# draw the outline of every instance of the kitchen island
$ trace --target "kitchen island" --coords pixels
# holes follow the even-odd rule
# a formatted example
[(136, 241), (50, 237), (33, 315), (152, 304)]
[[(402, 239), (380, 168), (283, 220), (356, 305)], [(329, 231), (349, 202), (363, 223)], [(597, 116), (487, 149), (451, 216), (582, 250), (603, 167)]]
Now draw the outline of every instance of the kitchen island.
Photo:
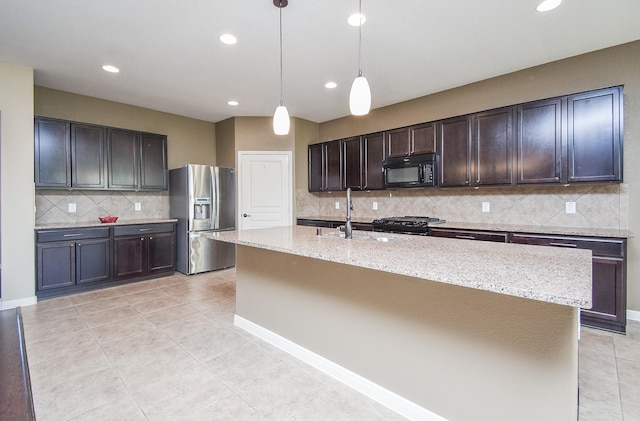
[(329, 231), (317, 236), (315, 228), (297, 226), (210, 234), (212, 238), (237, 244), (237, 293), (236, 324), (293, 354), (412, 419), (491, 420), (577, 419), (578, 395), (578, 309), (591, 306), (591, 251), (467, 241), (463, 246), (454, 239), (355, 232), (357, 238), (346, 240)]

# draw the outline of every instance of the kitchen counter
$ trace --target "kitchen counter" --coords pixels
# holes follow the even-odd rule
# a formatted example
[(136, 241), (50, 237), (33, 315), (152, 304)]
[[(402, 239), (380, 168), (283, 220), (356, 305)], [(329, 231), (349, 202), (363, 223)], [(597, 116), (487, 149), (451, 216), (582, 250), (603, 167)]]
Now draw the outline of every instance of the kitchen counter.
[(163, 219), (155, 218), (153, 219), (143, 219), (119, 220), (114, 223), (101, 223), (99, 220), (94, 222), (83, 221), (79, 222), (57, 223), (53, 223), (37, 225), (35, 227), (36, 230), (54, 229), (75, 228), (82, 228), (93, 227), (133, 225), (142, 224), (149, 224), (164, 223), (177, 222), (177, 219)]
[[(466, 242), (462, 248), (459, 240), (421, 236), (399, 235), (384, 233), (356, 231), (354, 235), (368, 238), (347, 240), (330, 235), (316, 236), (316, 228), (296, 226), (203, 234), (223, 241), (365, 268), (427, 280), (564, 305), (589, 308), (591, 304), (591, 252), (587, 250), (573, 250), (488, 242)], [(389, 242), (376, 241), (376, 236), (393, 240)], [(324, 234), (332, 234), (334, 230), (322, 229)]]
[[(527, 225), (511, 224), (479, 223), (448, 221), (442, 223), (430, 225), (431, 227), (438, 228), (467, 229), (487, 231), (515, 232), (537, 234), (562, 235), (593, 237), (626, 238), (632, 238), (633, 234), (630, 230), (626, 229), (603, 228), (591, 227), (565, 227), (549, 226)], [(305, 219), (319, 221), (344, 222), (344, 218), (336, 217), (308, 216), (300, 216), (296, 219)], [(372, 223), (372, 218), (357, 218), (353, 217), (351, 221), (361, 223)]]
[[(582, 250), (416, 236), (357, 231), (353, 234), (368, 237), (348, 240), (335, 237), (336, 230), (322, 229), (324, 236), (317, 236), (315, 227), (299, 226), (210, 233), (208, 237), (237, 244), (235, 325), (280, 348), (389, 407), (409, 419), (422, 420), (573, 420), (577, 419), (579, 307), (591, 305), (591, 251)], [(385, 243), (372, 237), (387, 239)]]

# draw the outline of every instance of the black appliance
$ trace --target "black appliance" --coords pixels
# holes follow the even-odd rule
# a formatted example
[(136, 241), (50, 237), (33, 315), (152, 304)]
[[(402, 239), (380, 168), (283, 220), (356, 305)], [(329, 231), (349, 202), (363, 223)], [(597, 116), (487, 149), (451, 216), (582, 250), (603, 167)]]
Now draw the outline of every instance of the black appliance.
[(438, 155), (433, 152), (428, 154), (422, 154), (400, 157), (388, 158), (384, 160), (382, 164), (385, 188), (431, 187), (437, 187), (438, 184), (437, 179)]
[(377, 219), (372, 222), (373, 230), (379, 232), (402, 233), (406, 234), (427, 235), (429, 234), (429, 226), (445, 222), (446, 221), (438, 218), (419, 216), (404, 216), (402, 217), (390, 217)]

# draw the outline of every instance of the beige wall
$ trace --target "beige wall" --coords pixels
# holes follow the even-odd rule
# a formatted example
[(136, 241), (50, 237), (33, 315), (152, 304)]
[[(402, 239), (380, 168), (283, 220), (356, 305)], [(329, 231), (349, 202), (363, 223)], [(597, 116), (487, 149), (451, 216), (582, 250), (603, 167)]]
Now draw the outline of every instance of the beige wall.
[(215, 125), (213, 123), (124, 104), (41, 87), (35, 87), (35, 115), (149, 132), (167, 135), (168, 153), (168, 169), (176, 168), (188, 163), (205, 164), (216, 164), (216, 154)]
[(235, 118), (230, 118), (223, 121), (216, 123), (215, 127), (216, 135), (216, 153), (217, 161), (216, 165), (224, 167), (236, 168), (235, 135)]
[(10, 301), (17, 305), (19, 301), (35, 296), (34, 245), (34, 166), (33, 155), (34, 151), (33, 134), (33, 69), (0, 62), (0, 192), (1, 244), (2, 282), (1, 297), (5, 305)]
[[(620, 187), (618, 211), (621, 216), (620, 226), (640, 235), (640, 121), (637, 117), (640, 113), (640, 41), (626, 44), (539, 66), (409, 101), (374, 110), (365, 118), (347, 117), (322, 123), (319, 127), (319, 142), (362, 134), (489, 109), (502, 106), (616, 85), (624, 85), (624, 183)], [(628, 306), (630, 310), (640, 311), (640, 245), (634, 237), (628, 244)], [(312, 196), (298, 189), (298, 202), (321, 212), (321, 200), (314, 201)], [(452, 196), (494, 194), (491, 189), (479, 189), (481, 191), (464, 193), (458, 189)], [(597, 198), (588, 200), (597, 203)], [(446, 219), (448, 215), (437, 215)], [(374, 87), (376, 82), (370, 81)]]

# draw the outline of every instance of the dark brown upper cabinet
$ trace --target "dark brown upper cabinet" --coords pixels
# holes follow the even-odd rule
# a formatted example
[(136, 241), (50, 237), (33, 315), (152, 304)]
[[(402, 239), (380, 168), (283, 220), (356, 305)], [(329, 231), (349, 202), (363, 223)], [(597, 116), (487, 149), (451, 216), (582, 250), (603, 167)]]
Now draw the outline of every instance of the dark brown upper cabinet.
[(410, 139), (410, 135), (409, 128), (406, 127), (397, 129), (390, 130), (385, 133), (387, 141), (387, 157), (400, 157), (407, 156), (411, 153)]
[(71, 165), (72, 187), (80, 189), (104, 189), (106, 184), (105, 181), (105, 128), (100, 126), (73, 123), (71, 126)]
[(461, 116), (437, 122), (437, 151), (440, 160), (438, 172), (439, 176), (439, 187), (469, 186), (471, 183), (471, 120), (470, 116)]
[(385, 149), (384, 134), (383, 132), (363, 136), (363, 154), (364, 158), (363, 169), (363, 190), (378, 190), (384, 188), (384, 182), (382, 170), (382, 163), (385, 158)]
[(70, 122), (52, 119), (42, 118), (36, 118), (34, 121), (34, 129), (35, 186), (46, 188), (71, 188), (71, 163)]
[(514, 183), (513, 164), (514, 160), (513, 133), (514, 106), (473, 114), (473, 171), (474, 177), (472, 185), (478, 186), (485, 185), (509, 185)]
[(359, 136), (342, 140), (343, 164), (344, 173), (343, 178), (344, 182), (343, 189), (351, 188), (353, 190), (361, 190), (363, 185), (363, 167), (362, 144), (361, 138)]
[(311, 145), (308, 148), (308, 191), (312, 192), (331, 191), (339, 191), (343, 189), (343, 163), (342, 143), (339, 139), (335, 141), (327, 142)]
[(323, 191), (323, 176), (324, 172), (323, 157), (324, 145), (320, 142), (319, 144), (308, 145), (308, 192), (318, 192)]
[(387, 144), (387, 157), (400, 157), (425, 153), (433, 153), (436, 149), (436, 122), (427, 123), (391, 130), (386, 132)]
[(110, 128), (107, 132), (107, 153), (109, 173), (108, 184), (109, 188), (121, 190), (167, 190), (167, 163), (166, 136), (136, 132), (128, 130)]
[(324, 162), (325, 166), (324, 179), (324, 191), (341, 191), (343, 186), (342, 177), (343, 173), (342, 168), (343, 164), (342, 145), (341, 141), (338, 140), (324, 143)]
[(36, 117), (34, 121), (34, 136), (35, 184), (36, 188), (98, 190), (110, 189), (115, 190), (167, 190), (167, 149), (166, 136), (55, 119)]
[(409, 127), (410, 137), (410, 154), (436, 153), (436, 123), (433, 122), (425, 123)]
[(561, 97), (547, 100), (538, 101), (517, 106), (517, 131), (516, 138), (517, 160), (517, 184), (546, 183), (558, 183), (566, 181), (566, 168), (563, 164), (563, 157), (567, 154), (563, 152), (562, 131), (562, 122), (563, 110), (565, 102)]
[(585, 182), (622, 181), (622, 87), (615, 87), (567, 96), (567, 150), (568, 182)]
[(35, 187), (41, 188), (92, 189), (105, 189), (105, 170), (104, 147), (105, 131), (103, 127), (99, 126), (38, 117), (34, 119), (35, 161)]

